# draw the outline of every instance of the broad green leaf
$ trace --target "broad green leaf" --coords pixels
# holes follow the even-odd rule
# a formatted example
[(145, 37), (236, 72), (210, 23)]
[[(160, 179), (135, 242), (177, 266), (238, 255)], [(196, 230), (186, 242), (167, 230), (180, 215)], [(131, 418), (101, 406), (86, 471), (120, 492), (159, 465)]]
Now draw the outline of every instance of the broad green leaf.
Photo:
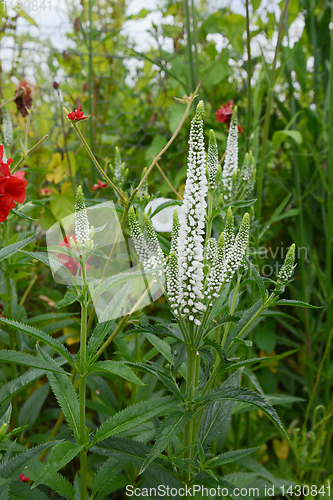
[(52, 367), (46, 362), (37, 358), (37, 357), (29, 354), (17, 351), (0, 350), (0, 362), (6, 363), (10, 363), (45, 370), (57, 371), (59, 373), (64, 373), (64, 371), (58, 366), (53, 365)]
[(292, 139), (299, 145), (302, 143), (303, 139), (301, 132), (296, 130), (284, 130), (282, 131), (278, 131), (274, 132), (272, 139), (272, 145), (274, 149), (278, 148), (282, 141), (289, 137)]
[(108, 360), (96, 362), (87, 368), (88, 373), (101, 372), (117, 375), (129, 381), (141, 386), (145, 386), (141, 381), (126, 364), (120, 361), (111, 361)]
[(240, 459), (256, 451), (259, 447), (253, 447), (255, 448), (251, 448), (242, 450), (238, 450), (227, 452), (223, 454), (218, 455), (213, 458), (209, 460), (205, 463), (205, 467), (210, 467), (221, 466), (232, 462)]
[(93, 445), (111, 436), (118, 434), (123, 431), (127, 430), (146, 421), (152, 417), (168, 412), (174, 407), (175, 397), (170, 396), (159, 398), (152, 398), (151, 400), (142, 402), (128, 407), (106, 421), (96, 432), (93, 441)]
[(7, 258), (15, 253), (19, 250), (23, 248), (34, 240), (38, 235), (38, 233), (36, 233), (31, 236), (13, 244), (9, 245), (5, 247), (0, 250), (0, 261), (1, 261)]
[(210, 403), (217, 400), (230, 400), (242, 402), (250, 404), (255, 406), (259, 408), (276, 423), (285, 436), (288, 438), (288, 436), (274, 408), (269, 405), (264, 397), (246, 388), (241, 387), (234, 389), (226, 389), (222, 388), (212, 391), (208, 394), (203, 396), (199, 396), (196, 400), (198, 403), (202, 402), (205, 406)]
[(142, 474), (152, 461), (161, 453), (162, 453), (176, 435), (183, 430), (186, 424), (193, 416), (193, 412), (189, 410), (185, 412), (177, 411), (166, 417), (160, 426), (158, 430), (157, 434), (155, 438), (155, 443), (140, 470), (139, 474)]
[(147, 332), (143, 332), (145, 336), (149, 341), (163, 356), (172, 366), (174, 364), (174, 360), (172, 355), (170, 346), (164, 341), (151, 333)]
[(120, 461), (116, 458), (110, 457), (99, 469), (93, 479), (92, 484), (92, 493), (91, 500), (95, 497), (98, 492), (103, 493), (108, 486), (109, 482), (115, 478), (121, 471), (125, 467), (125, 462)]
[(49, 384), (45, 383), (31, 394), (21, 407), (18, 421), (20, 426), (28, 425), (29, 427), (33, 425), (46, 399), (49, 389)]
[(49, 496), (45, 494), (45, 493), (38, 489), (34, 490), (33, 494), (32, 496), (31, 491), (30, 484), (13, 481), (10, 486), (10, 493), (9, 500), (28, 500), (33, 498), (33, 500), (49, 500)]
[[(77, 394), (72, 383), (67, 375), (54, 372), (48, 372), (47, 375), (51, 388), (63, 412), (67, 422), (74, 434), (76, 441), (80, 443), (79, 424), (79, 402)], [(37, 349), (40, 357), (52, 365), (55, 364), (54, 360), (43, 351), (37, 345)]]
[(0, 315), (0, 322), (12, 327), (17, 330), (21, 331), (46, 344), (53, 348), (57, 352), (63, 356), (73, 367), (74, 365), (73, 358), (69, 351), (59, 342), (55, 339), (48, 335), (44, 332), (28, 325), (20, 323), (14, 320), (7, 319)]
[[(227, 433), (231, 423), (231, 412), (234, 405), (234, 401), (228, 400), (230, 401), (216, 401), (206, 407), (203, 412), (198, 434), (198, 438), (202, 444), (204, 450), (207, 450), (213, 441), (218, 437), (221, 432)], [(222, 384), (221, 389), (238, 388), (240, 383), (242, 370), (239, 370), (233, 374)]]

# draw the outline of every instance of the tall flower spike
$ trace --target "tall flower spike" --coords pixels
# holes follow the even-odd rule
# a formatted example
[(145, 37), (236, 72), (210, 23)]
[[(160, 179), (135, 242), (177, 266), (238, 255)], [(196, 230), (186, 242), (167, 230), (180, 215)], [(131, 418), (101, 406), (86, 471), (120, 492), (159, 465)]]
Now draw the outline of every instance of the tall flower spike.
[(208, 153), (207, 160), (208, 181), (210, 189), (214, 189), (216, 182), (216, 177), (219, 165), (218, 152), (217, 144), (215, 134), (213, 130), (210, 130), (209, 137)]
[(86, 207), (84, 199), (83, 191), (81, 186), (79, 186), (76, 193), (75, 204), (75, 234), (77, 241), (84, 245), (87, 239), (89, 240), (90, 230), (89, 224)]
[(118, 182), (122, 181), (122, 162), (120, 152), (118, 147), (116, 147), (115, 150), (115, 167), (114, 174), (115, 178)]
[(278, 275), (278, 283), (280, 283), (283, 285), (290, 279), (293, 274), (294, 270), (295, 256), (295, 244), (292, 244), (288, 251), (285, 259), (283, 265), (282, 265)]
[(171, 241), (170, 254), (173, 252), (177, 252), (177, 248), (179, 233), (180, 225), (179, 221), (178, 212), (176, 208), (173, 213), (173, 222), (171, 236)]
[(144, 264), (149, 258), (147, 245), (142, 231), (139, 223), (136, 216), (133, 206), (131, 207), (128, 214), (128, 218), (131, 234), (135, 249), (137, 253), (140, 262)]
[(245, 183), (247, 192), (249, 193), (253, 190), (255, 182), (255, 161), (251, 150), (250, 153), (246, 153), (245, 158), (244, 164), (241, 170), (241, 177), (242, 179)]
[[(143, 217), (146, 242), (150, 256), (149, 263), (151, 269), (155, 267), (159, 267), (164, 265), (165, 261), (164, 255), (160, 246), (157, 236), (150, 219), (146, 213), (143, 213)], [(158, 275), (162, 275), (162, 270), (160, 270)]]
[(167, 290), (170, 303), (173, 311), (176, 316), (177, 314), (177, 308), (179, 305), (179, 296), (180, 292), (179, 281), (179, 271), (177, 253), (173, 251), (169, 254), (169, 258), (166, 272), (166, 276)]
[(3, 110), (3, 135), (4, 143), (7, 147), (8, 146), (12, 143), (13, 139), (13, 131), (11, 119), (9, 111), (5, 108)]
[(225, 193), (224, 195), (226, 199), (229, 198), (232, 191), (232, 182), (233, 174), (237, 174), (238, 162), (238, 138), (237, 115), (237, 107), (235, 107), (233, 113), (229, 130), (227, 141), (227, 145), (226, 152), (222, 174), (222, 180), (224, 188)]
[(188, 318), (196, 324), (200, 325), (200, 320), (194, 317), (199, 311), (203, 311), (206, 307), (202, 304), (203, 294), (203, 239), (205, 220), (207, 187), (206, 160), (203, 131), (203, 122), (204, 104), (201, 100), (197, 106), (195, 115), (191, 123), (189, 142), (188, 165), (187, 177), (184, 194), (184, 202), (179, 217), (180, 225), (178, 243), (178, 255), (180, 286), (180, 305), (184, 314), (189, 314)]
[(250, 217), (249, 213), (245, 213), (242, 220), (236, 239), (231, 252), (229, 253), (228, 258), (226, 255), (225, 264), (226, 278), (226, 282), (230, 281), (235, 273), (241, 265), (243, 261), (246, 251), (248, 245), (250, 225)]
[(221, 233), (217, 246), (214, 262), (208, 277), (207, 282), (207, 289), (205, 293), (209, 299), (218, 297), (225, 278), (225, 242), (224, 233)]
[(218, 244), (215, 238), (211, 237), (212, 238), (209, 238), (207, 242), (206, 253), (206, 262), (211, 264), (214, 263), (216, 256), (217, 248)]

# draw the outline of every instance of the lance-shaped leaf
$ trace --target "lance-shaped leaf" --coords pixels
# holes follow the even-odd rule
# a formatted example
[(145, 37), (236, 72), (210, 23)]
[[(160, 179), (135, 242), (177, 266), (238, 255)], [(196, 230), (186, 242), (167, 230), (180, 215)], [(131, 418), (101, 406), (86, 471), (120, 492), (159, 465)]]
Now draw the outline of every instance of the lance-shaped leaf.
[[(69, 285), (73, 283), (74, 278), (72, 274), (63, 264), (60, 260), (52, 256), (45, 252), (29, 252), (22, 250), (22, 253), (28, 255), (32, 258), (37, 260), (43, 263), (48, 267), (54, 272), (58, 274), (63, 279), (65, 283)], [(59, 253), (61, 253), (63, 247), (59, 247)]]
[(255, 406), (259, 408), (276, 423), (285, 436), (288, 438), (287, 434), (274, 408), (268, 404), (265, 398), (258, 394), (248, 389), (243, 387), (232, 389), (226, 389), (222, 387), (216, 390), (210, 392), (209, 394), (196, 398), (196, 402), (203, 403), (204, 406), (218, 400), (230, 400), (247, 403)]
[[(74, 500), (74, 494), (73, 487), (69, 481), (65, 477), (58, 473), (53, 473), (52, 476), (43, 477), (43, 480), (39, 482), (47, 486), (56, 492), (60, 495), (70, 500)], [(40, 478), (47, 465), (38, 461), (32, 461), (24, 471), (26, 476), (35, 481)], [(33, 494), (33, 499), (35, 500), (35, 495), (36, 489), (34, 489)]]
[(119, 376), (129, 381), (141, 386), (144, 386), (145, 384), (141, 382), (141, 381), (126, 364), (120, 361), (111, 361), (108, 360), (104, 361), (100, 361), (88, 366), (88, 373), (100, 372), (118, 375)]
[(34, 382), (39, 378), (45, 374), (45, 370), (33, 369), (29, 369), (22, 375), (2, 386), (0, 390), (0, 405), (8, 401), (15, 395), (30, 384), (30, 383)]
[(1, 461), (0, 468), (0, 478), (2, 479), (13, 480), (19, 473), (23, 471), (24, 467), (28, 464), (30, 460), (40, 455), (42, 451), (60, 442), (58, 441), (54, 441), (37, 446), (28, 450), (5, 463)]
[(55, 371), (59, 373), (65, 373), (59, 366), (52, 365), (51, 367), (49, 363), (39, 359), (35, 356), (25, 353), (17, 351), (4, 350), (0, 350), (0, 362), (6, 363), (10, 363), (40, 369), (50, 371)]
[(92, 493), (91, 500), (95, 497), (97, 493), (102, 494), (108, 486), (111, 480), (113, 480), (121, 471), (125, 465), (125, 461), (120, 461), (116, 458), (110, 457), (99, 469), (93, 479), (92, 484)]
[(93, 440), (93, 445), (103, 440), (132, 428), (142, 423), (155, 416), (170, 412), (174, 407), (175, 398), (171, 396), (166, 396), (168, 397), (156, 398), (133, 405), (126, 408), (109, 419), (97, 430)]
[(140, 470), (139, 474), (142, 474), (152, 461), (161, 453), (162, 453), (176, 435), (183, 430), (186, 424), (193, 416), (193, 412), (189, 410), (185, 412), (177, 411), (166, 417), (159, 428), (155, 439), (155, 443)]
[(97, 324), (88, 342), (87, 351), (91, 359), (92, 359), (101, 345), (105, 337), (112, 333), (115, 328), (116, 324), (115, 320), (105, 322)]
[(204, 467), (212, 467), (221, 466), (232, 462), (240, 459), (256, 451), (259, 447), (253, 447), (255, 448), (251, 448), (242, 450), (236, 450), (224, 453), (225, 454), (218, 455), (207, 461), (204, 465)]
[(38, 233), (33, 234), (33, 235), (13, 244), (9, 245), (5, 247), (0, 250), (0, 261), (1, 261), (9, 257), (15, 253), (19, 250), (23, 248), (30, 243), (38, 236)]
[(42, 331), (28, 325), (20, 323), (14, 320), (11, 320), (0, 315), (0, 322), (12, 327), (17, 330), (21, 331), (46, 344), (51, 347), (57, 352), (63, 356), (73, 367), (74, 365), (73, 357), (71, 354), (61, 343), (49, 335)]
[[(70, 380), (67, 375), (54, 372), (48, 372), (47, 375), (52, 390), (63, 412), (67, 422), (74, 434), (76, 441), (80, 443), (79, 430), (79, 403), (77, 394)], [(52, 365), (55, 364), (54, 360), (43, 351), (37, 345), (37, 349), (40, 357)]]

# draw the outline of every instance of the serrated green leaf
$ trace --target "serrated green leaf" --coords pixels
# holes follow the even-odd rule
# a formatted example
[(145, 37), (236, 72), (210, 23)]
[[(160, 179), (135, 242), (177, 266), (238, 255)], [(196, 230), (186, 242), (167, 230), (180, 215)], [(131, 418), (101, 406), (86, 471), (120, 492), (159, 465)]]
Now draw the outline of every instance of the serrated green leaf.
[(56, 371), (60, 373), (65, 373), (59, 366), (51, 366), (47, 363), (39, 359), (35, 356), (25, 353), (17, 351), (0, 350), (0, 362), (7, 363), (18, 364), (16, 365), (27, 366), (38, 369)]
[(11, 320), (0, 315), (0, 322), (12, 327), (17, 330), (21, 331), (31, 336), (37, 340), (39, 340), (53, 348), (57, 352), (63, 356), (73, 367), (74, 365), (73, 357), (70, 353), (62, 344), (55, 339), (48, 335), (44, 332), (28, 325), (20, 323), (14, 320)]
[(164, 341), (151, 333), (147, 332), (143, 332), (145, 336), (149, 341), (163, 356), (172, 366), (174, 364), (174, 360), (172, 355), (170, 346)]
[[(73, 488), (69, 481), (59, 473), (55, 472), (51, 476), (43, 477), (41, 483), (49, 487), (56, 492), (62, 496), (70, 500), (74, 500), (74, 495)], [(25, 468), (25, 473), (28, 477), (34, 481), (36, 481), (41, 477), (46, 466), (47, 465), (43, 463), (35, 460), (29, 464), (26, 470)], [(36, 489), (34, 489), (33, 494), (35, 496)], [(30, 494), (29, 498), (31, 498), (31, 489)]]
[(166, 417), (160, 426), (155, 439), (155, 443), (140, 470), (139, 474), (142, 474), (152, 461), (161, 453), (162, 453), (172, 440), (179, 432), (183, 430), (186, 424), (193, 416), (193, 412), (189, 410), (185, 412), (177, 411)]
[(224, 453), (216, 456), (209, 460), (205, 463), (205, 467), (207, 466), (212, 467), (224, 465), (240, 459), (256, 451), (259, 447), (252, 447), (254, 448), (250, 448), (242, 450), (236, 450)]
[(314, 306), (305, 302), (297, 300), (282, 299), (275, 302), (274, 306), (275, 305), (280, 305), (278, 306), (284, 305), (289, 306), (302, 307), (314, 309), (319, 309), (323, 307), (324, 306)]
[[(54, 372), (48, 372), (47, 375), (51, 388), (63, 412), (67, 422), (74, 434), (76, 441), (80, 443), (79, 424), (79, 402), (77, 394), (70, 380), (67, 375)], [(39, 356), (46, 361), (48, 361), (51, 365), (55, 364), (54, 360), (37, 346)]]
[(7, 258), (15, 253), (19, 250), (23, 248), (34, 240), (38, 235), (38, 233), (36, 233), (31, 236), (15, 243), (7, 246), (1, 249), (0, 252), (0, 261), (1, 261)]
[(228, 389), (220, 388), (210, 392), (209, 394), (203, 396), (199, 396), (196, 400), (198, 402), (204, 403), (204, 407), (205, 406), (213, 401), (220, 400), (230, 400), (242, 402), (250, 404), (255, 406), (259, 408), (276, 423), (285, 436), (289, 439), (287, 434), (276, 412), (273, 407), (268, 404), (265, 398), (258, 394), (246, 388), (241, 387), (234, 389)]
[(0, 390), (0, 405), (6, 402), (9, 400), (20, 391), (28, 385), (36, 380), (45, 374), (44, 370), (31, 369), (27, 371), (22, 375), (2, 386)]
[(126, 302), (129, 294), (132, 288), (133, 280), (129, 280), (117, 293), (113, 298), (107, 305), (103, 311), (99, 319), (100, 322), (109, 321), (110, 319), (114, 319), (119, 317), (123, 315), (123, 309)]
[(102, 323), (98, 323), (93, 332), (88, 342), (87, 351), (89, 355), (90, 359), (92, 359), (101, 345), (105, 337), (112, 333), (115, 328), (116, 324), (116, 320), (113, 320)]
[(74, 458), (80, 453), (81, 447), (79, 447), (75, 444), (69, 441), (63, 441), (53, 447), (43, 470), (39, 477), (34, 478), (34, 487), (40, 484), (45, 484), (45, 480), (51, 479), (53, 475), (64, 467)]
[(56, 309), (61, 309), (59, 308), (65, 307), (72, 304), (78, 300), (79, 296), (70, 291), (67, 291), (63, 299), (60, 301), (55, 305)]
[(174, 406), (175, 398), (170, 396), (159, 398), (152, 398), (151, 400), (142, 402), (128, 407), (109, 419), (97, 430), (93, 440), (93, 445), (109, 437), (120, 433), (144, 422), (154, 416), (160, 415), (171, 410)]
[(11, 480), (15, 479), (18, 474), (23, 471), (24, 467), (35, 457), (40, 455), (44, 450), (60, 442), (59, 441), (55, 441), (40, 445), (30, 449), (7, 462), (6, 464), (0, 463), (0, 478), (5, 479)]
[(121, 471), (125, 467), (125, 462), (119, 461), (118, 459), (110, 457), (99, 469), (93, 479), (92, 484), (92, 493), (91, 500), (95, 497), (97, 493), (103, 493), (107, 487), (110, 481), (114, 479)]
[(124, 363), (120, 361), (111, 361), (108, 360), (96, 362), (92, 365), (88, 366), (87, 370), (89, 375), (89, 373), (99, 372), (108, 373), (117, 375), (129, 381), (141, 386), (145, 386), (141, 381), (128, 366)]
[(43, 263), (48, 267), (58, 274), (63, 279), (65, 283), (69, 285), (73, 283), (73, 276), (69, 270), (65, 267), (61, 261), (52, 256), (47, 253), (43, 252), (28, 252), (21, 249), (21, 252)]

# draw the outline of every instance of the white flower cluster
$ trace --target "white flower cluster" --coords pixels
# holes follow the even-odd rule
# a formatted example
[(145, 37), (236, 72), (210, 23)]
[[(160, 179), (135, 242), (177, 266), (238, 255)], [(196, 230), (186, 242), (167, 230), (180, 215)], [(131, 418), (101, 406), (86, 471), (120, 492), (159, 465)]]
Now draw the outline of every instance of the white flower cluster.
[(87, 247), (88, 250), (92, 246), (92, 242), (90, 238), (93, 231), (93, 229), (89, 227), (89, 222), (83, 194), (82, 188), (83, 187), (79, 186), (76, 193), (75, 204), (75, 235), (79, 249), (81, 245)]
[(217, 242), (215, 238), (212, 237), (208, 239), (206, 247), (206, 262), (214, 262), (216, 256), (217, 248), (218, 243)]
[(214, 131), (210, 129), (209, 138), (208, 152), (207, 159), (207, 163), (208, 181), (210, 189), (214, 189), (216, 182), (216, 177), (219, 166), (218, 151), (216, 139)]
[(216, 257), (214, 263), (207, 280), (207, 289), (205, 292), (209, 299), (218, 297), (223, 284), (229, 282), (242, 264), (246, 251), (248, 243), (250, 226), (250, 217), (248, 213), (245, 214), (238, 232), (236, 239), (235, 240), (232, 233), (234, 224), (232, 214), (230, 217), (231, 210), (228, 211), (224, 234), (223, 232), (219, 239)]
[[(140, 262), (143, 264), (144, 270), (148, 271), (164, 265), (164, 256), (159, 244), (157, 237), (150, 220), (147, 214), (143, 213), (145, 236), (143, 233), (134, 211), (134, 207), (131, 207), (128, 217), (133, 243)], [(160, 270), (158, 275), (162, 275), (162, 270)]]
[(279, 272), (278, 277), (278, 282), (284, 284), (290, 279), (293, 274), (294, 270), (295, 254), (295, 244), (292, 244), (288, 251), (284, 262)]
[(242, 167), (240, 174), (241, 178), (245, 183), (247, 192), (249, 193), (253, 190), (255, 182), (255, 161), (252, 152), (248, 153), (246, 153), (245, 158), (244, 164)]
[(180, 292), (180, 307), (183, 313), (188, 315), (189, 321), (194, 321), (195, 325), (200, 325), (200, 320), (194, 316), (205, 309), (203, 302), (203, 240), (206, 208), (207, 180), (205, 166), (206, 160), (203, 131), (203, 120), (204, 104), (201, 100), (197, 106), (195, 117), (191, 123), (189, 142), (188, 167), (184, 196), (184, 201), (179, 218), (180, 224), (178, 242), (178, 257)]
[(229, 198), (232, 192), (233, 177), (237, 174), (238, 164), (238, 137), (237, 114), (237, 107), (235, 107), (233, 113), (230, 125), (229, 130), (227, 141), (227, 145), (225, 157), (222, 174), (222, 180), (225, 192), (224, 196), (226, 199)]

